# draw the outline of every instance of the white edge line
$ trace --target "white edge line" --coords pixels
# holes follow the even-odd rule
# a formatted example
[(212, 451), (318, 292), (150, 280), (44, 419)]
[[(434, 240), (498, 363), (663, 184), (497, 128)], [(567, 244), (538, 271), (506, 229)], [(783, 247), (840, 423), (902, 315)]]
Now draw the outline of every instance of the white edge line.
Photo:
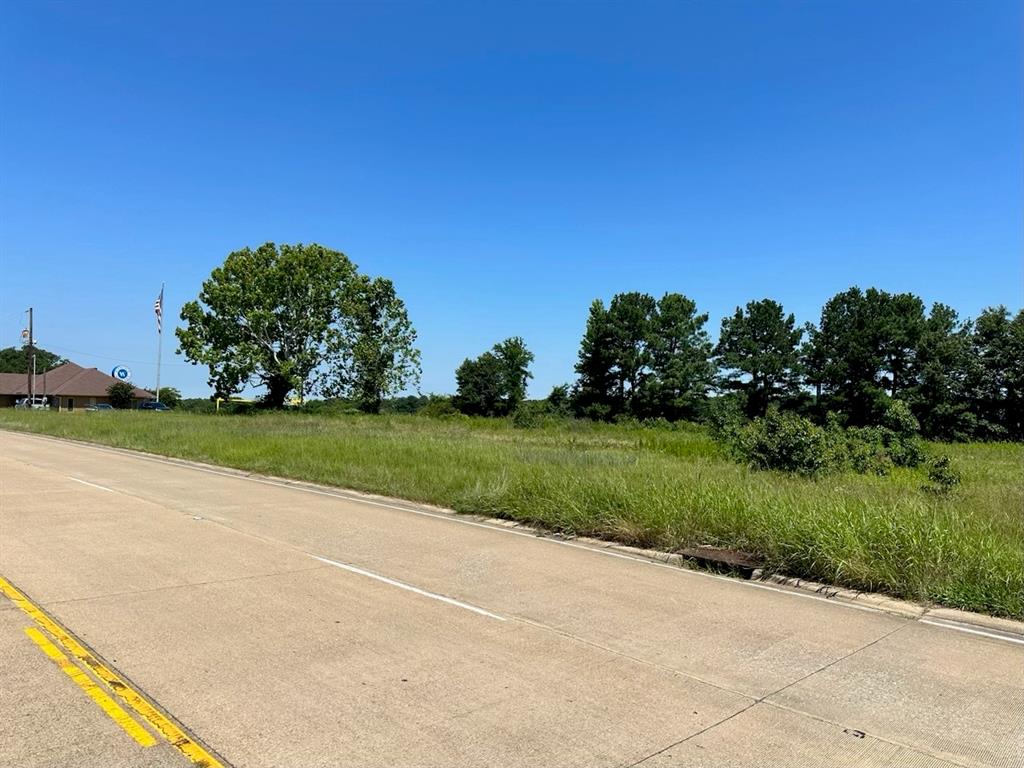
[[(558, 539), (540, 534), (514, 530), (497, 525), (460, 518), (455, 514), (435, 513), (340, 492), (327, 491), (302, 485), (303, 481), (282, 482), (245, 474), (246, 470), (227, 472), (194, 464), (186, 460), (147, 455), (131, 450), (78, 441), (70, 441), (80, 446), (103, 452), (125, 455), (155, 463), (174, 466), (237, 480), (241, 480), (395, 510), (526, 538), (537, 541), (560, 545), (593, 553), (666, 569), (685, 575), (693, 575), (738, 585), (816, 601), (837, 607), (883, 614), (888, 613), (876, 607), (858, 605), (791, 589), (786, 589), (662, 563), (649, 559)], [(24, 433), (16, 433), (51, 440), (61, 442), (60, 438)]]
[(100, 485), (83, 480), (74, 477), (68, 476), (68, 479), (90, 487), (98, 489), (107, 492), (114, 493), (118, 492), (113, 489)]
[(503, 617), (478, 607), (395, 580), (376, 573), (343, 563), (315, 555), (308, 555), (316, 560), (387, 584), (470, 611), (500, 621), (507, 621)]
[(983, 636), (1017, 644), (1024, 645), (1024, 639), (1010, 637), (1006, 635), (972, 628), (923, 618), (918, 621), (924, 624), (966, 633)]
[[(281, 482), (245, 474), (245, 470), (227, 472), (196, 465), (188, 460), (148, 455), (135, 451), (76, 440), (69, 440), (31, 433), (11, 432), (16, 435), (58, 442), (70, 442), (81, 447), (114, 454), (127, 455), (133, 458), (238, 480), (242, 480), (396, 510), (503, 533), (525, 537), (537, 541), (560, 545), (670, 570), (681, 574), (698, 576), (727, 582), (731, 584), (774, 592), (795, 597), (809, 599), (844, 609), (852, 609), (893, 616), (911, 621), (915, 619), (894, 614), (872, 606), (864, 606), (789, 589), (785, 589), (662, 563), (644, 558), (526, 532), (513, 530), (496, 525), (459, 518), (456, 513), (448, 514), (434, 513), (339, 492), (331, 492), (305, 486), (302, 481)], [(1006, 640), (1013, 643), (1024, 644), (1016, 639), (972, 629), (943, 624), (923, 619), (915, 620), (931, 625)], [(474, 610), (481, 610), (471, 606), (465, 606)], [(438, 595), (439, 599), (450, 600)]]
[(559, 545), (593, 553), (666, 569), (682, 574), (704, 577), (732, 584), (764, 590), (800, 598), (810, 599), (838, 607), (880, 613), (887, 613), (875, 607), (857, 605), (806, 593), (737, 579), (659, 562), (645, 558), (554, 538), (540, 534), (514, 530), (497, 525), (460, 518), (457, 513), (447, 514), (430, 512), (338, 492), (326, 491), (301, 485), (302, 481), (290, 482), (281, 482), (247, 475), (224, 472), (209, 468), (192, 466), (174, 461), (165, 461), (158, 458), (143, 457), (157, 463), (164, 463), (233, 479), (237, 479), (370, 505), (480, 528), (490, 531), (523, 537), (536, 541)]

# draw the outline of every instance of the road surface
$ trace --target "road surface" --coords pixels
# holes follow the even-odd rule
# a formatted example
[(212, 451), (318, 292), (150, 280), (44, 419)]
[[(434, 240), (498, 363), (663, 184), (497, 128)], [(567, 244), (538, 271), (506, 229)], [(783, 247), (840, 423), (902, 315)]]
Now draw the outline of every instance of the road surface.
[(711, 767), (880, 766), (1024, 766), (1024, 642), (1007, 634), (968, 632), (779, 588), (690, 571), (575, 542), (564, 542), (400, 502), (362, 497), (45, 438), (0, 432), (0, 693), (0, 766), (316, 766), (437, 768), (447, 766)]

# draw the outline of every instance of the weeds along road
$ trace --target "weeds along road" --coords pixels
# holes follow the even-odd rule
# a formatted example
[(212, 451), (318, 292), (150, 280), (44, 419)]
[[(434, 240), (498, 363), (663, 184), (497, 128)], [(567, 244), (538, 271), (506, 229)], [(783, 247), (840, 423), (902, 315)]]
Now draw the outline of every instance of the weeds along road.
[(0, 764), (15, 766), (477, 766), (780, 766), (1020, 766), (1024, 751), (1024, 641), (996, 633), (974, 634), (811, 596), (693, 572), (396, 502), (374, 500), (44, 438), (0, 432), (0, 665), (5, 679), (0, 689)]

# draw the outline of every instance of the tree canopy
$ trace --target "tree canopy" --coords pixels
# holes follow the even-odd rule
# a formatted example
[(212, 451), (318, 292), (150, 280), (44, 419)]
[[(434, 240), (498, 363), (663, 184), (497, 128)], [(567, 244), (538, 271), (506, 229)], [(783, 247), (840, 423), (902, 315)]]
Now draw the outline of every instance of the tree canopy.
[(722, 319), (719, 341), (715, 349), (718, 365), (724, 370), (719, 382), (723, 389), (743, 391), (746, 395), (746, 406), (749, 416), (764, 416), (768, 406), (796, 393), (800, 384), (799, 347), (804, 329), (797, 327), (794, 314), (786, 315), (781, 304), (770, 299), (759, 300), (748, 302), (745, 309), (737, 307), (733, 315)]
[(454, 406), (461, 412), (469, 415), (504, 416), (514, 412), (525, 397), (527, 380), (532, 377), (528, 367), (534, 358), (521, 337), (512, 337), (494, 345), (492, 349), (473, 359), (466, 359), (456, 371), (457, 392), (453, 400)]
[(317, 244), (280, 245), (267, 243), (254, 250), (247, 248), (231, 253), (203, 284), (198, 298), (185, 304), (180, 315), (185, 325), (176, 329), (180, 350), (190, 362), (208, 366), (210, 384), (218, 396), (226, 397), (248, 386), (266, 387), (265, 405), (279, 408), (293, 390), (303, 397), (323, 391), (333, 396), (355, 396), (367, 410), (379, 409), (381, 399), (401, 387), (418, 382), (419, 368), (414, 331), (390, 281), (364, 277), (344, 254)]
[(712, 382), (714, 369), (709, 359), (712, 347), (706, 330), (707, 314), (697, 314), (695, 302), (680, 294), (667, 292), (659, 301), (648, 294), (631, 292), (614, 295), (607, 309), (599, 299), (592, 303), (576, 367), (579, 379), (573, 393), (574, 408), (580, 415), (603, 419), (626, 415), (639, 418), (660, 417), (675, 419), (693, 417)]
[(357, 274), (345, 292), (336, 332), (331, 334), (327, 347), (329, 356), (335, 363), (325, 374), (322, 391), (329, 396), (350, 397), (363, 412), (379, 413), (384, 397), (420, 381), (420, 353), (415, 347), (416, 333), (408, 317), (404, 304), (396, 294), (392, 281), (384, 278), (370, 278)]
[[(21, 347), (11, 347), (0, 349), (0, 373), (27, 373), (31, 365), (27, 346)], [(35, 346), (33, 350), (36, 357), (36, 373), (43, 373), (67, 362), (63, 357)]]
[(892, 294), (872, 288), (865, 291), (855, 286), (829, 299), (822, 310), (819, 326), (809, 326), (809, 339), (804, 348), (804, 364), (809, 373), (808, 378), (816, 387), (827, 408), (843, 413), (851, 425), (861, 426), (878, 422), (886, 408), (887, 398), (899, 397), (910, 384), (909, 378), (917, 346), (925, 327), (924, 306), (920, 298), (909, 294)]
[(130, 409), (131, 407), (135, 388), (133, 384), (123, 381), (116, 381), (107, 388), (107, 393), (112, 407), (116, 409)]

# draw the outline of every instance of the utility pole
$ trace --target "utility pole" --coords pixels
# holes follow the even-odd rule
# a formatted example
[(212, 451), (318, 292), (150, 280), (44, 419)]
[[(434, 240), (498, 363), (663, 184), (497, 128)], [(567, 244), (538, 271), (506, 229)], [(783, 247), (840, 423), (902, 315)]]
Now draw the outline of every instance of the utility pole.
[(26, 358), (27, 366), (27, 389), (29, 396), (28, 404), (31, 407), (34, 401), (34, 354), (33, 307), (27, 309), (28, 317), (28, 346)]

